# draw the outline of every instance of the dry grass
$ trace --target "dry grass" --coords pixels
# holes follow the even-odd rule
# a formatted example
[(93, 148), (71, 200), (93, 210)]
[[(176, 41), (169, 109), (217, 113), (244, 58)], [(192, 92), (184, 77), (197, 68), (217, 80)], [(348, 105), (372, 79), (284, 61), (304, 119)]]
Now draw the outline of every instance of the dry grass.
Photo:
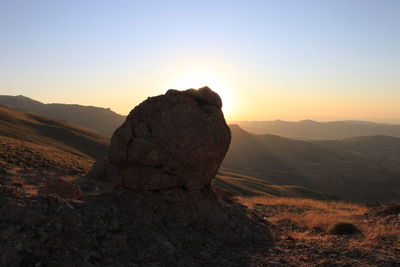
[(264, 199), (260, 198), (256, 198), (248, 201), (254, 201), (255, 204), (262, 205), (268, 203), (268, 204), (276, 207), (280, 207), (281, 211), (274, 215), (268, 218), (269, 221), (280, 225), (284, 225), (292, 229), (299, 229), (313, 233), (317, 233), (326, 232), (329, 227), (336, 223), (345, 222), (357, 224), (357, 220), (355, 217), (363, 214), (368, 210), (364, 206), (341, 202), (331, 201), (333, 202), (320, 201), (305, 199), (277, 198)]
[(346, 222), (354, 224), (362, 230), (362, 233), (351, 237), (345, 236), (340, 239), (341, 245), (349, 249), (362, 248), (379, 248), (385, 250), (400, 250), (400, 232), (399, 215), (388, 217), (375, 217), (370, 214), (370, 209), (363, 205), (342, 202), (330, 201), (323, 201), (304, 199), (282, 198), (269, 198), (261, 197), (247, 198), (239, 197), (238, 199), (241, 203), (258, 212), (262, 212), (264, 218), (282, 229), (293, 238), (300, 242), (318, 243), (321, 246), (331, 246), (338, 242), (338, 237), (327, 234), (327, 229), (332, 225), (339, 222)]
[(325, 230), (331, 224), (339, 222), (357, 223), (356, 217), (365, 214), (368, 210), (365, 206), (343, 202), (331, 201), (322, 201), (306, 199), (286, 198), (265, 198), (257, 197), (255, 198), (240, 198), (240, 201), (244, 204), (252, 207), (264, 205), (279, 208), (279, 212), (269, 217), (268, 220), (274, 223), (285, 224), (293, 224), (300, 228), (308, 230), (321, 231)]
[(64, 151), (51, 146), (45, 146), (6, 137), (0, 136), (0, 166), (7, 169), (18, 168), (28, 169), (47, 168), (53, 168), (62, 170), (66, 172), (77, 173), (84, 173), (88, 171), (94, 161), (88, 157), (75, 154)]
[(362, 205), (344, 202), (336, 201), (322, 201), (309, 199), (289, 198), (271, 198), (259, 197), (247, 198), (239, 197), (240, 202), (247, 205), (266, 205), (288, 207), (296, 207), (301, 208), (307, 210), (319, 210), (329, 212), (337, 212), (344, 213), (348, 215), (359, 215), (363, 214), (367, 211), (366, 207)]
[(366, 247), (371, 248), (384, 249), (387, 247), (391, 248), (392, 250), (396, 250), (400, 253), (400, 224), (398, 223), (390, 224), (392, 223), (384, 224), (380, 223), (378, 219), (377, 224), (365, 224), (363, 228), (363, 237), (355, 239), (349, 241), (349, 247), (354, 248)]

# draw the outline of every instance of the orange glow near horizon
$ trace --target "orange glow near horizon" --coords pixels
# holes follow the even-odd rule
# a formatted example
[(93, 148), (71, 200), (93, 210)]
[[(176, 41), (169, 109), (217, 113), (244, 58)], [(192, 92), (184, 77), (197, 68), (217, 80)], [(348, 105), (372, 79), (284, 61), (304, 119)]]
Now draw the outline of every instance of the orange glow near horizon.
[(183, 74), (179, 76), (169, 84), (168, 88), (176, 89), (181, 90), (185, 90), (191, 88), (197, 89), (202, 87), (207, 86), (219, 94), (222, 100), (223, 104), (222, 110), (223, 110), (225, 117), (229, 119), (235, 111), (234, 109), (237, 103), (235, 103), (235, 92), (234, 87), (221, 77), (218, 76), (211, 73), (201, 72), (193, 72), (189, 73)]

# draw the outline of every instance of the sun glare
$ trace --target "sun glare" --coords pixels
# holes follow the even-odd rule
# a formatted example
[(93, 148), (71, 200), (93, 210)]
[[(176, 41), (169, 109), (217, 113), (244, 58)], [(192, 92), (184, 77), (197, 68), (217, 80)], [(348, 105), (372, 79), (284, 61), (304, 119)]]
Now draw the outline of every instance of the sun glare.
[(191, 88), (197, 89), (206, 86), (210, 88), (214, 91), (218, 93), (222, 100), (223, 104), (222, 109), (226, 117), (229, 117), (233, 110), (234, 106), (233, 88), (224, 80), (214, 75), (207, 73), (192, 73), (183, 75), (179, 77), (171, 83), (169, 87), (174, 89), (183, 90)]

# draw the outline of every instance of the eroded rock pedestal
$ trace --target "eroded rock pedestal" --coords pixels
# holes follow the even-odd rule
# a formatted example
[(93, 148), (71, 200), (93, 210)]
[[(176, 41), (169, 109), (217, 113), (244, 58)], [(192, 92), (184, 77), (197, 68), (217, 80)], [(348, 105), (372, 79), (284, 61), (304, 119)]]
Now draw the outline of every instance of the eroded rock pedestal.
[(266, 222), (232, 200), (220, 200), (210, 185), (230, 144), (230, 131), (224, 119), (219, 96), (208, 88), (183, 91), (169, 90), (166, 94), (148, 99), (131, 111), (125, 122), (113, 135), (110, 149), (105, 159), (96, 163), (90, 174), (90, 178), (112, 180), (115, 190), (109, 193), (83, 196), (80, 200), (68, 200), (53, 196), (38, 196), (26, 198), (2, 195), (0, 187), (0, 249), (1, 253), (0, 266), (249, 266), (254, 255), (265, 252), (271, 239)]
[[(207, 87), (196, 90), (192, 89), (184, 91), (170, 90), (164, 95), (149, 98), (131, 111), (123, 125), (116, 130), (112, 138), (110, 149), (106, 160), (97, 165), (92, 173), (94, 178), (112, 179), (116, 188), (128, 188), (134, 190), (159, 190), (176, 187), (183, 187), (190, 190), (199, 189), (210, 184), (214, 178), (223, 159), (229, 147), (231, 135), (221, 110), (222, 104), (220, 97)], [(103, 171), (98, 174), (94, 173), (99, 169)], [(96, 176), (107, 176), (109, 177), (94, 177)]]

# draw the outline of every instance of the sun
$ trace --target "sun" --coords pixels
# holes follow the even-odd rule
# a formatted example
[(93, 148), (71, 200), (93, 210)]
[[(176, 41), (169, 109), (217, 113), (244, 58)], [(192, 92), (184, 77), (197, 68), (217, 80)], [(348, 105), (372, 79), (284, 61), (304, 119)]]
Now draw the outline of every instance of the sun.
[(232, 112), (234, 108), (234, 100), (233, 87), (229, 85), (226, 81), (219, 77), (210, 73), (202, 72), (195, 72), (182, 75), (178, 77), (170, 83), (169, 88), (181, 90), (192, 88), (197, 89), (206, 86), (210, 88), (214, 91), (218, 93), (222, 100), (223, 104), (222, 109), (225, 115), (229, 117)]

